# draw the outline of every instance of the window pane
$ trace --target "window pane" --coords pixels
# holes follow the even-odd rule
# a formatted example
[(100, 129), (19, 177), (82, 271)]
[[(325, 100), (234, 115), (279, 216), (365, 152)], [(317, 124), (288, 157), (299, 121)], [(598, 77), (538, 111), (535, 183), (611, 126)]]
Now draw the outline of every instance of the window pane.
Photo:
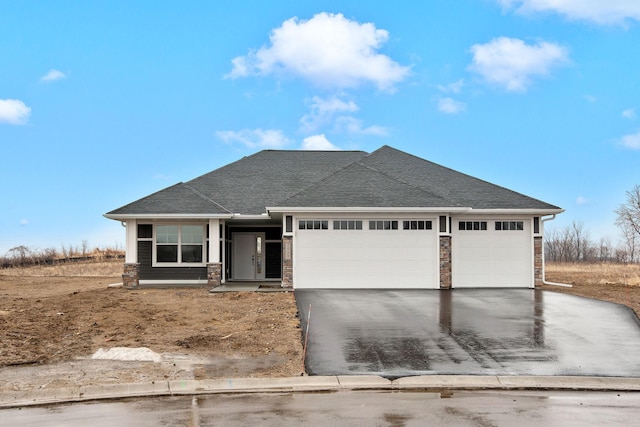
[(392, 230), (397, 230), (398, 228), (398, 221), (393, 221), (391, 222)]
[(188, 243), (199, 243), (199, 244), (203, 243), (203, 226), (183, 225), (182, 228), (182, 237), (181, 241), (183, 244)]
[(460, 221), (459, 224), (459, 230), (465, 230), (466, 226), (465, 228), (465, 222)]
[(321, 229), (326, 230), (328, 230), (328, 221), (321, 221)]
[(522, 221), (518, 221), (516, 225), (517, 225), (517, 230), (521, 231), (522, 229), (523, 231), (523, 223)]
[(428, 230), (431, 230), (432, 228), (432, 221), (426, 221), (426, 227), (424, 227)]
[(350, 230), (354, 230), (355, 228), (355, 221), (348, 221), (348, 229)]
[(358, 220), (360, 221), (356, 221), (356, 230), (362, 230), (362, 221)]
[(158, 225), (156, 228), (156, 243), (178, 243), (178, 225), (174, 226)]
[(340, 230), (340, 221), (333, 221), (333, 229), (336, 230)]
[[(409, 230), (410, 228), (410, 222), (408, 221), (403, 221), (403, 229), (405, 230)], [(462, 227), (460, 228), (462, 231), (464, 223), (460, 222), (462, 223), (459, 223), (459, 227)]]
[(157, 245), (157, 262), (178, 262), (177, 255), (178, 245)]
[(481, 228), (481, 230), (487, 230), (487, 223), (484, 221), (483, 220), (480, 224)]
[(516, 230), (516, 223), (517, 222), (514, 221), (510, 222), (510, 230)]
[(418, 229), (420, 230), (424, 230), (424, 221), (418, 221)]
[(305, 229), (305, 225), (306, 225), (305, 221), (300, 220), (299, 223), (299, 228), (300, 230), (304, 230)]
[(202, 245), (182, 245), (181, 249), (182, 261), (184, 263), (197, 263), (202, 262)]

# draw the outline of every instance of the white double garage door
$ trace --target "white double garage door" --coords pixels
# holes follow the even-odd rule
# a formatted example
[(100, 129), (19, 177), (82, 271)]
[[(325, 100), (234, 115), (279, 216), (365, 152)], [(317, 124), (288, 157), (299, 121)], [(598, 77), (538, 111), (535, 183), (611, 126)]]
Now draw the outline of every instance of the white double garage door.
[[(440, 288), (440, 256), (438, 226), (437, 218), (422, 218), (431, 224), (431, 229), (403, 229), (404, 220), (399, 220), (397, 229), (370, 229), (368, 220), (363, 220), (361, 229), (334, 229), (333, 219), (326, 219), (326, 228), (313, 229), (301, 229), (296, 222), (294, 245), (294, 285), (295, 289), (314, 288), (349, 289), (360, 288), (372, 289), (399, 288), (434, 289)], [(469, 230), (461, 230), (456, 219), (452, 223), (452, 282), (454, 288), (485, 287), (531, 287), (533, 283), (533, 252), (530, 220), (518, 220), (523, 229), (509, 230), (496, 230), (495, 221), (485, 220), (486, 227)]]

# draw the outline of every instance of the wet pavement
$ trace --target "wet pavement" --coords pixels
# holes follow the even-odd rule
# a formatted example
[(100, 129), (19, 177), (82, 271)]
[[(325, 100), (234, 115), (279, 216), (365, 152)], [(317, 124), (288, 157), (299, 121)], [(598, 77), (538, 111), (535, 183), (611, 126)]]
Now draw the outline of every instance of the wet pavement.
[(539, 290), (523, 289), (461, 289), (448, 291), (430, 290), (297, 290), (295, 294), (305, 332), (310, 308), (309, 332), (306, 357), (306, 370), (311, 375), (375, 374), (389, 378), (414, 375), (443, 374), (496, 375), (559, 375), (640, 377), (640, 323), (634, 313), (625, 306), (574, 296)]
[(640, 393), (600, 392), (537, 392), (519, 391), (497, 392), (477, 392), (454, 391), (439, 399), (437, 393), (367, 392), (257, 394), (193, 396), (135, 399), (106, 402), (91, 402), (79, 404), (0, 410), (0, 426), (58, 426), (77, 427), (150, 426), (275, 426), (280, 427), (312, 425), (323, 426), (423, 426), (427, 425), (448, 426), (517, 426), (521, 427), (558, 426), (598, 426), (609, 425), (628, 426), (637, 425), (640, 402)]

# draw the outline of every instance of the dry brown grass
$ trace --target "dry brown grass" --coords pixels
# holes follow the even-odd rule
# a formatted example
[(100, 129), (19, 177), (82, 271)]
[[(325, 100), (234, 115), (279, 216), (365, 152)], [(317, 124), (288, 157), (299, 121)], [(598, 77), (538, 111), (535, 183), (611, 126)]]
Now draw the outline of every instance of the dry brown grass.
[(23, 267), (15, 267), (0, 270), (0, 275), (11, 276), (55, 277), (91, 277), (120, 276), (123, 271), (123, 259), (106, 259), (102, 261), (92, 261), (94, 260), (63, 263), (59, 264)]
[(545, 267), (546, 276), (547, 280), (572, 284), (581, 283), (586, 284), (601, 285), (618, 284), (632, 286), (640, 286), (640, 264), (593, 263), (547, 263)]

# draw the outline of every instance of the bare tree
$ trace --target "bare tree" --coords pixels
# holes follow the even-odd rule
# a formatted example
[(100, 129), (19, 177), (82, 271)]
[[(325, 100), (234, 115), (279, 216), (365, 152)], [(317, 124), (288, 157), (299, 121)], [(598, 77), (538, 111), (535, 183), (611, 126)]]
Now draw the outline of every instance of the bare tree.
[(622, 232), (625, 246), (629, 253), (629, 257), (632, 262), (636, 260), (636, 247), (637, 243), (640, 238), (640, 185), (635, 185), (632, 190), (626, 192), (627, 197), (625, 203), (621, 204), (615, 211), (617, 216), (616, 223)]

